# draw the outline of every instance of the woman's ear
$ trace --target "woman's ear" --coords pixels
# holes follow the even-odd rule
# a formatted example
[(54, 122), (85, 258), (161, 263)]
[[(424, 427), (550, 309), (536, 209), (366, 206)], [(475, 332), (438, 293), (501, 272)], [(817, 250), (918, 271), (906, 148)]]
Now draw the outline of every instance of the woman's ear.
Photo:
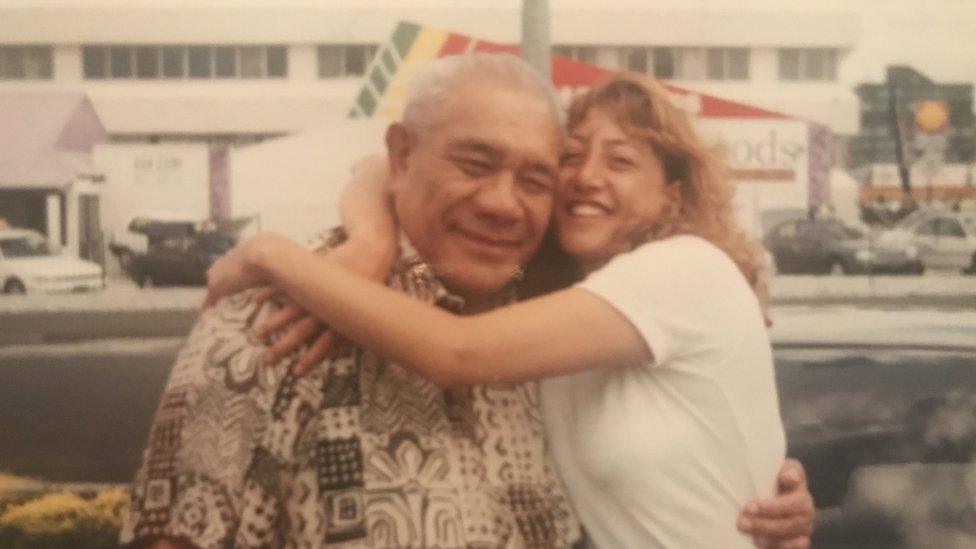
[(681, 203), (683, 198), (681, 192), (683, 184), (683, 181), (677, 179), (669, 182), (664, 189), (665, 195), (674, 212), (679, 212), (681, 209)]
[(407, 170), (409, 157), (413, 147), (414, 142), (412, 133), (401, 123), (397, 122), (390, 125), (387, 129), (385, 137), (390, 173), (394, 178), (403, 173)]

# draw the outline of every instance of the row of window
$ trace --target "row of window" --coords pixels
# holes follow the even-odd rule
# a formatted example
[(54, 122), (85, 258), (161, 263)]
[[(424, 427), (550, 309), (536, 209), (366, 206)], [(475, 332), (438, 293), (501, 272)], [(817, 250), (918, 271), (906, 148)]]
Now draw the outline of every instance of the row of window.
[[(251, 79), (286, 78), (288, 73), (287, 47), (279, 45), (237, 46), (189, 46), (83, 46), (84, 77), (88, 79), (185, 79)], [(368, 44), (318, 45), (318, 74), (320, 78), (337, 78), (364, 75), (368, 65), (378, 49), (378, 45)]]
[(53, 75), (52, 66), (52, 48), (48, 46), (0, 46), (0, 80), (18, 80), (51, 79)]
[[(89, 45), (82, 48), (84, 78), (89, 79), (270, 79), (288, 77), (288, 50), (282, 45), (150, 45), (128, 46)], [(750, 71), (750, 51), (744, 48), (632, 47), (599, 48), (591, 46), (557, 46), (552, 49), (554, 54), (590, 63), (616, 63), (616, 67), (668, 79), (749, 80)], [(779, 79), (786, 81), (836, 81), (839, 52), (833, 49), (808, 49), (789, 48), (777, 50)], [(362, 76), (379, 47), (374, 44), (335, 44), (317, 46), (318, 76), (323, 79)], [(0, 79), (52, 79), (52, 48), (48, 46), (0, 46)]]
[(749, 59), (748, 50), (744, 48), (707, 48), (655, 47), (617, 47), (604, 49), (590, 46), (555, 46), (552, 54), (596, 64), (616, 64), (615, 68), (649, 74), (666, 79), (699, 79), (706, 78), (716, 80), (747, 80), (749, 76)]
[(367, 44), (352, 45), (345, 44), (343, 45), (320, 45), (317, 52), (318, 64), (318, 77), (323, 78), (338, 78), (350, 76), (361, 76), (365, 74), (367, 66), (379, 49), (379, 45)]
[(832, 49), (791, 49), (778, 49), (778, 70), (780, 79), (790, 81), (811, 80), (837, 81), (838, 50)]
[(285, 47), (269, 45), (249, 46), (175, 46), (86, 46), (82, 48), (83, 74), (86, 79), (234, 79), (283, 78), (287, 76), (287, 56)]
[[(280, 45), (150, 45), (128, 46), (88, 45), (82, 47), (82, 70), (85, 79), (264, 79), (286, 78), (288, 74), (288, 59), (286, 46)], [(51, 46), (0, 46), (0, 80), (52, 79), (53, 75), (53, 54)], [(318, 74), (320, 78), (338, 78), (364, 75), (367, 67), (378, 49), (376, 44), (343, 44), (339, 45), (320, 45), (317, 50), (318, 58)]]
[[(745, 48), (640, 47), (623, 47), (601, 48), (590, 46), (555, 46), (553, 54), (589, 63), (606, 64), (616, 63), (616, 68), (647, 74), (666, 79), (748, 80), (750, 73), (750, 51)], [(777, 50), (778, 78), (784, 81), (837, 81), (838, 50), (833, 49), (810, 49), (786, 48)]]

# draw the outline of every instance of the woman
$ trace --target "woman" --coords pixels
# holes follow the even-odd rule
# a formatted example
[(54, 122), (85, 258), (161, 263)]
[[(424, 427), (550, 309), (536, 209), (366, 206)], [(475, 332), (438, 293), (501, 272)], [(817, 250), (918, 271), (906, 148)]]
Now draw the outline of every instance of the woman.
[[(220, 294), (263, 283), (272, 283), (341, 333), (443, 385), (543, 379), (543, 406), (549, 441), (565, 485), (584, 525), (598, 547), (748, 547), (752, 542), (734, 529), (739, 509), (753, 497), (772, 494), (775, 475), (784, 455), (784, 436), (778, 413), (770, 347), (764, 324), (760, 253), (735, 226), (729, 184), (717, 174), (713, 155), (700, 143), (684, 113), (672, 106), (659, 86), (619, 76), (575, 101), (570, 110), (568, 147), (562, 159), (554, 219), (559, 244), (586, 278), (574, 286), (484, 314), (459, 317), (421, 303), (351, 273), (285, 239), (271, 235), (258, 236), (219, 262), (210, 274), (211, 288)], [(409, 325), (396, 321), (402, 316), (417, 319)]]

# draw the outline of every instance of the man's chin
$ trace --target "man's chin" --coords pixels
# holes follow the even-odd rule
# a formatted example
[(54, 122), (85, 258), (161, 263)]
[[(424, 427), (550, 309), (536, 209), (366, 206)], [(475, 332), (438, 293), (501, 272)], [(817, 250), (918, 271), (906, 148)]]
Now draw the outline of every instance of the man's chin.
[(452, 292), (473, 299), (493, 297), (506, 288), (521, 273), (515, 265), (480, 265), (474, 262), (462, 265), (441, 265), (436, 268), (440, 279)]

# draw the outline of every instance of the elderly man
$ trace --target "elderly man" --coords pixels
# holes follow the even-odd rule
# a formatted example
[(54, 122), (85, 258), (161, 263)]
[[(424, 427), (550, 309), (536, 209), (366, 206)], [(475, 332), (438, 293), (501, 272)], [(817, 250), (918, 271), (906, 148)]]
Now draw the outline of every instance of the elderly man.
[[(580, 529), (546, 455), (535, 384), (504, 384), (445, 390), (361, 348), (347, 347), (302, 375), (262, 365), (266, 347), (250, 335), (253, 328), (274, 313), (275, 306), (260, 303), (250, 291), (229, 297), (203, 313), (180, 354), (160, 404), (134, 490), (132, 510), (121, 541), (148, 541), (156, 547), (448, 547), (571, 547), (580, 540)], [(406, 106), (403, 123), (390, 126), (387, 144), (401, 143), (404, 129), (433, 145), (405, 159), (412, 177), (396, 189), (394, 202), (404, 237), (388, 284), (413, 296), (460, 313), (487, 309), (509, 301), (511, 277), (537, 249), (550, 217), (552, 188), (562, 136), (551, 88), (511, 56), (475, 55), (439, 61), (427, 69)], [(484, 169), (496, 170), (513, 184), (480, 190), (474, 183)], [(462, 83), (482, 82), (479, 90), (443, 109), (443, 98)], [(337, 231), (327, 236), (321, 249), (336, 247), (345, 237)], [(473, 165), (486, 155), (492, 158), (491, 166)], [(491, 246), (490, 238), (505, 238), (506, 246)], [(771, 532), (790, 524), (773, 520)], [(803, 521), (810, 513), (785, 513)]]

